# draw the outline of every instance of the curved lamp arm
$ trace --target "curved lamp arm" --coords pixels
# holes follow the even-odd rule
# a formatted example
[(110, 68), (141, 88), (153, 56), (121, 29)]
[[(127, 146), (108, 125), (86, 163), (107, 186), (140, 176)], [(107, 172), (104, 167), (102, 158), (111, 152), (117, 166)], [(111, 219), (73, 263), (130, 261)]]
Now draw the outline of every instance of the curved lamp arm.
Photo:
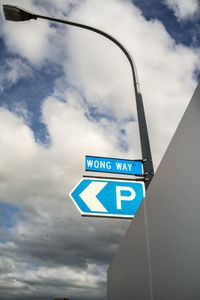
[(150, 145), (147, 127), (144, 109), (142, 95), (139, 90), (139, 85), (136, 68), (133, 60), (130, 53), (127, 50), (120, 42), (109, 34), (105, 32), (94, 27), (89, 26), (82, 24), (64, 20), (41, 15), (33, 14), (25, 10), (15, 6), (9, 5), (3, 5), (4, 12), (6, 20), (15, 21), (26, 21), (32, 19), (36, 19), (38, 18), (60, 23), (69, 25), (77, 27), (95, 32), (105, 37), (111, 41), (119, 47), (123, 52), (127, 58), (130, 64), (132, 73), (134, 90), (136, 102), (138, 121), (139, 127), (141, 148), (143, 165), (144, 175), (146, 190), (153, 177), (154, 173), (152, 158)]

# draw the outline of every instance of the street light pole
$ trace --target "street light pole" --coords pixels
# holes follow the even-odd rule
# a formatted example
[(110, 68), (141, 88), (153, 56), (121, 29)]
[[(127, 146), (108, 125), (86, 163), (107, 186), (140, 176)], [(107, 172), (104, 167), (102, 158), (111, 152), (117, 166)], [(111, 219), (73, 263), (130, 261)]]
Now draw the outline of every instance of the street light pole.
[(138, 120), (140, 137), (141, 148), (143, 165), (144, 173), (145, 187), (147, 189), (153, 177), (154, 173), (152, 158), (150, 145), (147, 126), (146, 120), (143, 103), (142, 95), (139, 90), (139, 86), (136, 69), (135, 65), (130, 53), (128, 51), (120, 42), (109, 34), (105, 32), (94, 27), (89, 26), (82, 24), (64, 20), (36, 14), (33, 14), (18, 7), (10, 5), (3, 5), (4, 13), (6, 20), (15, 21), (26, 21), (32, 19), (38, 19), (38, 18), (60, 23), (69, 25), (77, 27), (95, 32), (100, 35), (105, 37), (111, 41), (119, 47), (123, 52), (129, 61), (132, 73), (134, 91), (136, 102)]

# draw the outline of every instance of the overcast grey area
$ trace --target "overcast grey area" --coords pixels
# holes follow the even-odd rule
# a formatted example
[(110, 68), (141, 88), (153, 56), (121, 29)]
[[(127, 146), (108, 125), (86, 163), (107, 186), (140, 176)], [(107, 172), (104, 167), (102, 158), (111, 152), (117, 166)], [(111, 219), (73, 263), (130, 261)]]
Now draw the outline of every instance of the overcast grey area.
[[(105, 285), (106, 279), (104, 274), (115, 250), (116, 250), (127, 222), (118, 220), (114, 223), (119, 225), (117, 232), (111, 220), (93, 220), (83, 219), (80, 226), (80, 222), (75, 223), (70, 217), (65, 219), (57, 215), (48, 216), (48, 219), (34, 211), (24, 210), (18, 217), (20, 221), (13, 229), (1, 230), (1, 239), (5, 239), (7, 243), (1, 243), (1, 266), (2, 274), (13, 272), (12, 276), (6, 279), (12, 288), (9, 288), (9, 295), (4, 280), (0, 283), (5, 285), (5, 289), (1, 288), (1, 295), (10, 299), (15, 299), (20, 294), (19, 299), (28, 299), (27, 290), (34, 289), (34, 298), (31, 294), (29, 299), (35, 299), (42, 296), (45, 300), (53, 295), (65, 295), (75, 289), (79, 290), (73, 299), (82, 299), (83, 295), (87, 298), (89, 293), (92, 299), (98, 299), (98, 291), (96, 291), (96, 284), (90, 287), (90, 292), (80, 281), (84, 280), (84, 276), (89, 280), (94, 280), (98, 277), (98, 290), (105, 290)], [(37, 266), (42, 266), (38, 275), (37, 273)], [(20, 282), (20, 286), (15, 286), (16, 279)], [(85, 275), (89, 271), (90, 275)], [(80, 276), (81, 271), (84, 274)], [(53, 271), (48, 272), (49, 269)], [(21, 231), (25, 227), (26, 229)]]

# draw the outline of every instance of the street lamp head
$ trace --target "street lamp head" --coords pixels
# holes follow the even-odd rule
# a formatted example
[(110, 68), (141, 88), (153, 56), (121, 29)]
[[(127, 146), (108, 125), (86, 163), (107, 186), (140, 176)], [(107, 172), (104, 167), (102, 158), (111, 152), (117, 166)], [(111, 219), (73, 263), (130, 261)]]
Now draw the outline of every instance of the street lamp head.
[(6, 20), (19, 22), (20, 21), (26, 21), (32, 19), (37, 19), (37, 16), (22, 9), (18, 7), (10, 5), (3, 5), (3, 9), (5, 17)]

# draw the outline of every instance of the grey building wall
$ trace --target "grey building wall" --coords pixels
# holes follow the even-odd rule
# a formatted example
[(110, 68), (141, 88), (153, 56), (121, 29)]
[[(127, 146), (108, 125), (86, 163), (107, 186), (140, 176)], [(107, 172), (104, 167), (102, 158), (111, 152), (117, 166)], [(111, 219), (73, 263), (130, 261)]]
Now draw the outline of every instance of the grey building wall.
[(133, 220), (108, 270), (108, 300), (186, 300), (200, 300), (200, 173), (200, 86), (199, 84), (159, 167), (149, 188), (145, 199), (137, 215)]

